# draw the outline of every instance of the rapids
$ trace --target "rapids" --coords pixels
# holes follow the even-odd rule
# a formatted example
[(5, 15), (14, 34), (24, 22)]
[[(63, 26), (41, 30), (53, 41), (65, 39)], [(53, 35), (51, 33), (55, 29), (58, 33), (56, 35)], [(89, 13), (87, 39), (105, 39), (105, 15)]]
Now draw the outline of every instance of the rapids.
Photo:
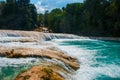
[(78, 61), (79, 59), (80, 69), (78, 71), (77, 70), (74, 76), (73, 75), (73, 80), (120, 80), (120, 41), (104, 40), (87, 39), (86, 38), (84, 39), (56, 39), (51, 41), (60, 49), (69, 55), (76, 57), (77, 57)]
[[(120, 80), (120, 42), (118, 41), (108, 40), (100, 38), (100, 40), (97, 40), (97, 38), (93, 38), (91, 39), (88, 37), (81, 37), (70, 34), (60, 34), (46, 33), (42, 33), (30, 31), (18, 31), (4, 30), (0, 30), (0, 47), (2, 50), (2, 46), (10, 48), (11, 47), (33, 48), (45, 48), (53, 46), (57, 47), (58, 49), (64, 52), (68, 55), (76, 57), (78, 60), (80, 65), (80, 69), (79, 69), (75, 72), (73, 76), (70, 77), (66, 76), (66, 80)], [(12, 59), (3, 57), (0, 57), (0, 80), (13, 80), (15, 76), (19, 74), (21, 72), (28, 69), (32, 66), (37, 65), (44, 65), (44, 61), (49, 61), (53, 62), (62, 66), (67, 70), (70, 70), (72, 73), (72, 70), (68, 67), (64, 65), (66, 64), (62, 62), (55, 59), (51, 59), (39, 58), (21, 58), (17, 59), (17, 58)]]
[[(3, 48), (7, 48), (8, 49), (13, 47), (14, 48), (34, 48), (32, 49), (37, 48), (44, 49), (49, 48), (54, 46), (55, 45), (50, 42), (49, 41), (53, 39), (70, 39), (79, 38), (79, 36), (77, 36), (70, 34), (57, 34), (47, 33), (43, 33), (31, 31), (20, 31), (4, 30), (0, 30), (0, 49), (1, 51), (5, 49)], [(23, 72), (28, 69), (35, 65), (47, 65), (45, 64), (46, 62), (44, 61), (48, 61), (56, 64), (63, 67), (64, 69), (68, 71), (73, 72), (71, 68), (65, 65), (66, 64), (56, 59), (39, 58), (12, 58), (12, 59), (10, 58), (0, 57), (0, 80), (13, 80), (19, 73)], [(61, 75), (62, 75), (68, 80), (72, 79), (69, 74), (69, 77), (63, 73), (61, 72), (60, 71)]]

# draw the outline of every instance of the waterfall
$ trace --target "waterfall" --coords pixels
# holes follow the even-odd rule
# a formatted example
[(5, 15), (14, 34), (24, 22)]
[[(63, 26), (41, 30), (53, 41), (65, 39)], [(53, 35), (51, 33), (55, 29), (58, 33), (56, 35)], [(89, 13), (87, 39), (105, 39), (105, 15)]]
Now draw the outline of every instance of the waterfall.
[[(80, 37), (75, 35), (69, 34), (65, 34), (49, 33), (45, 33), (30, 31), (23, 31), (7, 30), (0, 30), (0, 51), (4, 51), (4, 49), (5, 47), (7, 51), (8, 50), (13, 48), (17, 49), (15, 48), (28, 48), (32, 49), (36, 48), (45, 49), (45, 48), (53, 46), (54, 45), (48, 42), (47, 44), (47, 41), (49, 41), (53, 39), (79, 39)], [(47, 61), (58, 65), (62, 67), (67, 71), (72, 73), (73, 72), (75, 71), (72, 69), (63, 62), (59, 60), (55, 59), (37, 58), (22, 58), (16, 59), (18, 58), (12, 59), (1, 57), (0, 57), (0, 61), (3, 61), (1, 62), (0, 63), (0, 76), (2, 80), (13, 79), (13, 77), (15, 77), (21, 70), (25, 70), (29, 68), (34, 65), (38, 65), (40, 64), (44, 65), (44, 61)], [(71, 74), (66, 74), (62, 72), (58, 72), (67, 80), (73, 80), (71, 76)], [(2, 70), (4, 69), (8, 71), (12, 70), (12, 75), (7, 75), (7, 71), (6, 73), (2, 73), (6, 71)], [(34, 54), (34, 50), (33, 52), (29, 52), (33, 54)], [(18, 71), (17, 72), (17, 73), (14, 72)], [(16, 69), (17, 68), (19, 69)]]
[(75, 35), (69, 34), (63, 34), (49, 33), (45, 33), (30, 31), (19, 31), (5, 30), (0, 30), (0, 41), (17, 41), (15, 42), (19, 41), (17, 42), (21, 41), (25, 42), (29, 41), (27, 42), (32, 41), (34, 42), (35, 41), (41, 42), (39, 41), (43, 42), (41, 41), (46, 41), (54, 39), (76, 39), (81, 37)]

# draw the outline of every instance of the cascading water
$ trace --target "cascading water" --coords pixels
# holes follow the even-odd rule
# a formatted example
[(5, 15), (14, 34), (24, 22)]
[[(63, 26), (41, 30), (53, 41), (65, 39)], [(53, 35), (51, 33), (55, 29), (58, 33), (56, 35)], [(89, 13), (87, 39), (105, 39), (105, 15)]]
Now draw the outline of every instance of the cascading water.
[[(58, 34), (48, 34), (33, 32), (23, 32), (15, 31), (17, 32), (5, 31), (0, 31), (0, 49), (1, 47), (1, 46), (10, 47), (14, 46), (14, 47), (33, 48), (45, 48), (52, 45), (53, 44), (59, 49), (72, 56), (77, 57), (78, 60), (80, 65), (80, 69), (78, 69), (72, 77), (65, 76), (66, 78), (66, 80), (120, 80), (120, 42), (114, 41), (107, 41), (97, 40), (81, 37), (76, 36), (72, 35)], [(0, 80), (13, 80), (13, 79), (18, 73), (27, 69), (34, 65), (41, 65), (41, 63), (44, 64), (44, 60), (45, 61), (48, 59), (32, 58), (22, 58), (16, 59), (18, 58), (11, 59), (3, 57), (0, 57)], [(62, 66), (67, 70), (71, 70), (69, 68), (65, 66), (65, 64), (61, 62), (54, 59), (50, 60), (47, 60), (53, 62)], [(42, 45), (45, 40), (53, 40), (44, 43), (50, 43), (50, 45)], [(78, 38), (80, 39), (75, 39)]]
[[(67, 36), (63, 34), (57, 35), (59, 34), (53, 34), (45, 33), (47, 34), (37, 33), (22, 32), (17, 31), (13, 32), (9, 31), (0, 31), (0, 50), (2, 50), (2, 49), (7, 47), (8, 49), (12, 47), (29, 48), (42, 48), (44, 49), (48, 47), (53, 46), (52, 44), (48, 45), (50, 44), (45, 45), (46, 41), (47, 39), (47, 41), (52, 39), (55, 38), (55, 39), (60, 38), (74, 38), (74, 36), (73, 35)], [(31, 66), (38, 65), (44, 65), (44, 61), (48, 61), (59, 65), (63, 67), (68, 71), (69, 69), (64, 63), (55, 59), (38, 58), (17, 58), (9, 59), (11, 58), (0, 57), (0, 80), (13, 80), (17, 75), (25, 70), (29, 69)], [(68, 80), (73, 79), (71, 78), (66, 75), (65, 77), (65, 74), (61, 73), (61, 75), (62, 75)]]
[(90, 39), (66, 39), (68, 40), (62, 39), (63, 40), (57, 39), (59, 40), (53, 40), (53, 42), (57, 47), (63, 51), (64, 51), (69, 55), (77, 57), (78, 61), (79, 59), (80, 69), (77, 71), (76, 71), (75, 75), (73, 77), (74, 79), (72, 80), (120, 80), (120, 42), (118, 41), (107, 41), (106, 39), (106, 41)]

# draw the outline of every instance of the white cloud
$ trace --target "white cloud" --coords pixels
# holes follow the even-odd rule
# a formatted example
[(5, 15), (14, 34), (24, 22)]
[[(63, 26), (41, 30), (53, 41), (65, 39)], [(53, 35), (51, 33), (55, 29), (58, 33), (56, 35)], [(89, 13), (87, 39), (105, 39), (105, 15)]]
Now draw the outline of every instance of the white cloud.
[(48, 6), (46, 5), (42, 5), (42, 1), (38, 1), (35, 5), (38, 13), (43, 13), (47, 10)]

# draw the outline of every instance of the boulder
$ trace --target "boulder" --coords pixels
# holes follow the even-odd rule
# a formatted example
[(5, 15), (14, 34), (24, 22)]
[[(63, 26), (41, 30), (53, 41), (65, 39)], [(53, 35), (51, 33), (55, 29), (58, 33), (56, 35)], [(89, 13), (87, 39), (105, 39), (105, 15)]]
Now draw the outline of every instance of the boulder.
[(14, 80), (65, 80), (58, 72), (57, 70), (52, 67), (48, 66), (35, 66), (30, 69), (24, 72), (17, 76)]

